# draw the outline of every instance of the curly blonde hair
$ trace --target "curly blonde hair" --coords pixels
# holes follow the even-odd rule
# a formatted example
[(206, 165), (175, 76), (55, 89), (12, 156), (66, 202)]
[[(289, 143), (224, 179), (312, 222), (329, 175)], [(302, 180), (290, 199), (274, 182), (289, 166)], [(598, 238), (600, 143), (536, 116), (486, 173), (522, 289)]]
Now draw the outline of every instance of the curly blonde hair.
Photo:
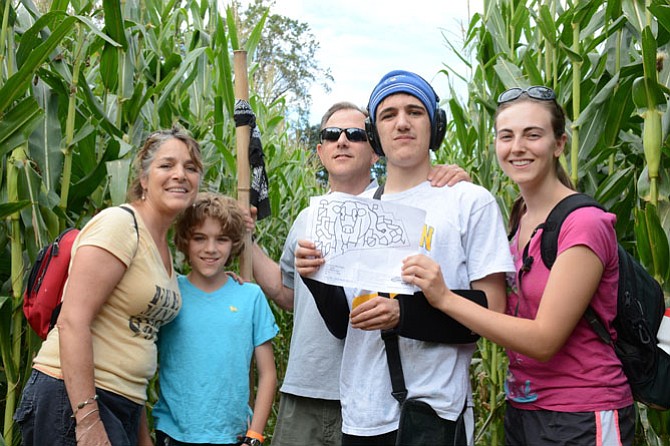
[(215, 193), (207, 192), (201, 192), (197, 196), (193, 205), (188, 207), (179, 217), (176, 223), (174, 239), (176, 248), (185, 255), (186, 260), (190, 262), (188, 255), (188, 245), (195, 229), (201, 226), (207, 218), (211, 218), (219, 222), (221, 226), (221, 233), (229, 237), (232, 242), (231, 253), (225, 265), (229, 265), (243, 251), (246, 226), (243, 212), (236, 200), (230, 197)]

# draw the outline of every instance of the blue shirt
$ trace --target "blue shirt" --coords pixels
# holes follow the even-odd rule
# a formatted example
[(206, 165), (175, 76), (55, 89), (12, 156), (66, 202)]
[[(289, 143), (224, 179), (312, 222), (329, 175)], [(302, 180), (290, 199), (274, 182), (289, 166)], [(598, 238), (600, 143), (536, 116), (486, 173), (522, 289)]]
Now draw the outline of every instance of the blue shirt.
[(178, 441), (190, 443), (237, 443), (239, 434), (244, 436), (252, 415), (249, 405), (249, 372), (254, 348), (273, 338), (279, 331), (273, 315), (264, 295), (257, 285), (249, 283), (240, 284), (231, 279), (220, 289), (212, 293), (205, 292), (192, 285), (185, 276), (179, 276), (178, 281), (183, 303), (181, 310), (175, 320), (161, 328), (158, 339), (159, 363), (159, 399), (153, 410), (155, 427)]

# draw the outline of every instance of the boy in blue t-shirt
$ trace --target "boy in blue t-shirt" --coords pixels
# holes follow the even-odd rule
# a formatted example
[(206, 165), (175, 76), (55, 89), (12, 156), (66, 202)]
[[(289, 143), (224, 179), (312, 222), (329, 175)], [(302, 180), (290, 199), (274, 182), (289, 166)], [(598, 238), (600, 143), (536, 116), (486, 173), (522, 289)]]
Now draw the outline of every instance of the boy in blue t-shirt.
[[(153, 414), (158, 445), (209, 444), (259, 446), (263, 441), (263, 434), (272, 406), (276, 385), (276, 370), (271, 339), (279, 332), (274, 317), (265, 297), (257, 285), (249, 283), (239, 284), (226, 274), (225, 267), (242, 251), (246, 229), (244, 215), (236, 201), (228, 197), (211, 193), (200, 193), (194, 204), (185, 211), (176, 223), (175, 243), (178, 250), (183, 253), (191, 267), (189, 275), (177, 277), (183, 301), (178, 317), (160, 329), (158, 340), (160, 393)], [(252, 354), (256, 362), (259, 376), (254, 412), (249, 406), (249, 377)]]

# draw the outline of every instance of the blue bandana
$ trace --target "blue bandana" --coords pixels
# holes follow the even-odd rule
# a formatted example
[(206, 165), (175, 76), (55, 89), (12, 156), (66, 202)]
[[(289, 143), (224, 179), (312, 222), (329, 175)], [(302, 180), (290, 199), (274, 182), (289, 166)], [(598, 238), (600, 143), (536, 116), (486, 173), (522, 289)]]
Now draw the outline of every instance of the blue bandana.
[(400, 93), (406, 93), (416, 97), (423, 103), (429, 115), (432, 123), (438, 105), (439, 99), (431, 86), (421, 77), (414, 73), (402, 70), (395, 70), (386, 74), (380, 81), (374, 89), (370, 97), (368, 105), (368, 113), (373, 123), (376, 123), (376, 111), (379, 104), (387, 97), (393, 94)]

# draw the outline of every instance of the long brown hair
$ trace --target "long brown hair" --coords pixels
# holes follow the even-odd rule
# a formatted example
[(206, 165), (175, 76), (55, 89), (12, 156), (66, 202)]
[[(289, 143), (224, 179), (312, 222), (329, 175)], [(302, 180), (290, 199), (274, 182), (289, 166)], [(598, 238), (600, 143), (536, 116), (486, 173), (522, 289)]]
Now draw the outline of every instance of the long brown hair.
[[(500, 113), (507, 108), (515, 104), (522, 102), (532, 102), (540, 105), (550, 112), (551, 119), (551, 123), (554, 135), (557, 140), (565, 134), (566, 121), (564, 109), (558, 104), (556, 100), (542, 100), (534, 99), (524, 92), (516, 99), (499, 104), (494, 115), (494, 127), (497, 132), (497, 119)], [(510, 232), (515, 231), (518, 227), (522, 216), (526, 211), (526, 205), (521, 194), (515, 200), (511, 208), (508, 226)], [(557, 176), (560, 182), (571, 190), (576, 190), (571, 179), (557, 157), (555, 160), (555, 168)]]

